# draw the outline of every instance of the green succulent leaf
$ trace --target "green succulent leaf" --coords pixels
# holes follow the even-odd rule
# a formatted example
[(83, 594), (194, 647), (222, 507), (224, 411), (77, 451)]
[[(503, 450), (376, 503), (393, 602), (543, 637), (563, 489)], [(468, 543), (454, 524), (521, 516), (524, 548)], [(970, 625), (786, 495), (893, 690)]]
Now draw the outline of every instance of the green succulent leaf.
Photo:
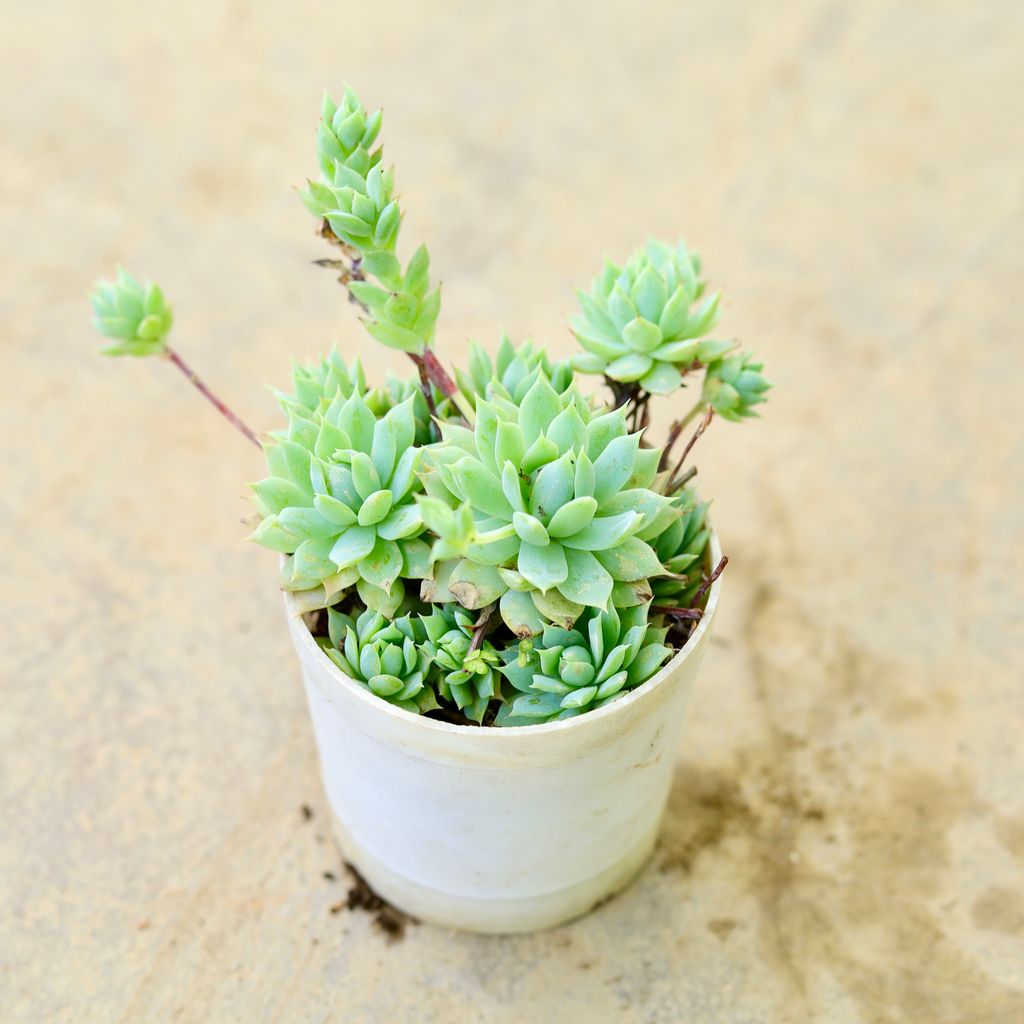
[(544, 547), (523, 542), (520, 548), (517, 567), (522, 576), (539, 590), (546, 591), (566, 581), (569, 572), (565, 552), (559, 543), (550, 543)]

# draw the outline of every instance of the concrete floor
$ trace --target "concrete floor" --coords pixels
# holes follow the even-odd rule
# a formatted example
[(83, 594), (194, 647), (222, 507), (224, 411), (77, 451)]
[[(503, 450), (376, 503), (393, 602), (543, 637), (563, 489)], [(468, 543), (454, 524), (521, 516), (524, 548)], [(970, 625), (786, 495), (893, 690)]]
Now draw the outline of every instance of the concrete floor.
[[(2, 14), (0, 231), (8, 248), (1, 291), (4, 607), (1, 623), (0, 1017), (16, 1022), (745, 1022), (1007, 1022), (1024, 1018), (1024, 761), (1021, 297), (1024, 268), (1022, 8), (1006, 3), (582, 3), (326, 5), (297, 0), (284, 4), (9, 4)], [(260, 475), (259, 457), (162, 364), (98, 359), (83, 295), (117, 261), (162, 281), (177, 307), (176, 343), (258, 428), (277, 423), (265, 385), (333, 342), (379, 366), (405, 367), (366, 339), (332, 279), (307, 263), (325, 252), (290, 188), (310, 173), (320, 90), (345, 78), (387, 112), (385, 136), (408, 210), (404, 238), (428, 240), (446, 289), (438, 350), (454, 361), (470, 335), (494, 343), (499, 325), (568, 352), (572, 289), (649, 234), (687, 236), (727, 294), (723, 327), (763, 353), (778, 387), (761, 424), (716, 424), (700, 445), (701, 479), (729, 554), (722, 621), (685, 729), (664, 843), (636, 885), (587, 919), (542, 935), (488, 940), (414, 925), (390, 945), (365, 912), (330, 912), (347, 891), (326, 827), (310, 730), (275, 588), (273, 556), (245, 545), (243, 483)]]

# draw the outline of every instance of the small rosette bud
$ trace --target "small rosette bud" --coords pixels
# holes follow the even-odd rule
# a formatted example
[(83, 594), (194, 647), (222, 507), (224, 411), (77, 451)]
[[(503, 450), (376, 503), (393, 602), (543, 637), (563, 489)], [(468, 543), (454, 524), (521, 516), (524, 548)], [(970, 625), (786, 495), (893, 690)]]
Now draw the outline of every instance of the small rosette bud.
[(172, 310), (158, 285), (152, 282), (140, 283), (120, 268), (115, 281), (100, 281), (89, 299), (94, 313), (93, 325), (104, 336), (114, 339), (114, 343), (101, 349), (101, 353), (113, 356), (145, 356), (163, 353), (165, 341), (173, 322)]
[(708, 368), (703, 389), (702, 400), (726, 420), (736, 421), (759, 415), (751, 408), (765, 401), (765, 393), (772, 386), (762, 374), (763, 363), (754, 361), (752, 354), (737, 353), (715, 361)]
[(657, 602), (687, 607), (702, 583), (702, 571), (706, 564), (710, 530), (707, 524), (708, 503), (700, 501), (692, 490), (686, 488), (674, 499), (682, 511), (681, 516), (670, 524), (663, 533), (651, 542), (667, 572), (666, 576), (650, 581)]
[(346, 87), (340, 104), (336, 105), (328, 94), (324, 95), (317, 137), (317, 154), (323, 175), (328, 182), (334, 182), (340, 168), (352, 170), (364, 176), (380, 159), (379, 150), (371, 155), (371, 148), (379, 133), (382, 122), (382, 110), (368, 114), (357, 95), (350, 87)]

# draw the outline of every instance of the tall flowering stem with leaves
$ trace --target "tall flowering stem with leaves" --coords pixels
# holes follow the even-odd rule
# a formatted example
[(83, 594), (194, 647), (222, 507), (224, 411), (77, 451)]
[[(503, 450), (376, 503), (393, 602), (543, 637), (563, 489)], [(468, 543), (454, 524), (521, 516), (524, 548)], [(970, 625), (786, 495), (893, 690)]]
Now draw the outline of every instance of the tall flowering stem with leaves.
[[(379, 144), (382, 112), (369, 113), (349, 88), (338, 103), (325, 96), (316, 140), (320, 177), (299, 193), (336, 255), (314, 261), (337, 272), (371, 339), (410, 356), (411, 377), (369, 384), (360, 363), (332, 353), (316, 364), (295, 367), (291, 389), (275, 393), (286, 423), (260, 437), (201, 380), (168, 341), (173, 316), (161, 288), (120, 273), (93, 293), (94, 326), (111, 340), (104, 354), (162, 356), (178, 368), (230, 423), (264, 450), (269, 475), (251, 486), (259, 519), (251, 539), (280, 555), (280, 582), (334, 664), (359, 687), (405, 713), (430, 715), (459, 723), (525, 727), (578, 716), (613, 703), (649, 680), (686, 641), (726, 560), (710, 565), (707, 505), (694, 490), (691, 451), (716, 417), (735, 423), (755, 415), (769, 387), (760, 363), (731, 340), (710, 336), (720, 316), (720, 294), (707, 292), (698, 255), (684, 246), (650, 241), (621, 266), (608, 261), (589, 290), (579, 292), (580, 310), (570, 325), (583, 351), (557, 362), (539, 345), (502, 339), (493, 358), (473, 342), (466, 367), (449, 372), (433, 350), (442, 292), (431, 280), (429, 251), (422, 244), (403, 260), (397, 251), (403, 214)], [(650, 437), (651, 396), (672, 401), (693, 383), (694, 402), (682, 408), (661, 444)], [(585, 391), (586, 374), (597, 375), (611, 395)]]

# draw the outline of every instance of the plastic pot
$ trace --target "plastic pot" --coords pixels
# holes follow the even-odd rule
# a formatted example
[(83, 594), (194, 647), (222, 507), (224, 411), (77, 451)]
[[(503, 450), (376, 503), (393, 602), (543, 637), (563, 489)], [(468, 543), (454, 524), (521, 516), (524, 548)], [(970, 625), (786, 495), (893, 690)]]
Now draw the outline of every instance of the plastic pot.
[[(289, 628), (302, 670), (335, 834), (343, 853), (382, 897), (422, 921), (478, 932), (499, 933), (527, 931), (553, 926), (582, 914), (627, 885), (653, 851), (668, 796), (680, 722), (710, 636), (720, 591), (720, 579), (710, 589), (705, 613), (683, 649), (651, 679), (611, 705), (562, 722), (516, 728), (458, 726), (407, 713), (390, 705), (344, 675), (321, 651), (286, 593)], [(717, 536), (711, 536), (712, 565), (721, 557)]]

